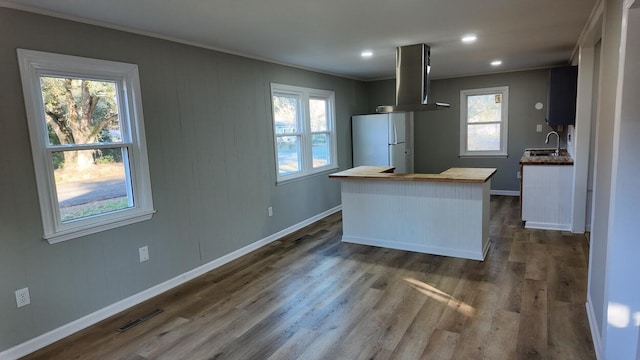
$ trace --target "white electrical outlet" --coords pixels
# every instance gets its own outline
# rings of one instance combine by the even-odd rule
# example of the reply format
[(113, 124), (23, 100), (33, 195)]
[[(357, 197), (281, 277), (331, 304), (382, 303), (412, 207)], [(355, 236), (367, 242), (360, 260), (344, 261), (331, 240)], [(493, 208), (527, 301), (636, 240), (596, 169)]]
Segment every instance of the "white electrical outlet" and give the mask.
[(149, 253), (148, 246), (144, 246), (144, 247), (139, 248), (139, 260), (140, 262), (144, 262), (149, 260)]
[(30, 304), (30, 298), (29, 289), (27, 288), (22, 288), (24, 289), (17, 290), (15, 291), (16, 301), (17, 307), (19, 308)]
[(268, 215), (269, 217), (273, 216), (273, 209), (272, 207), (268, 207)]
[(542, 132), (542, 124), (537, 124), (536, 128), (536, 132)]
[(520, 179), (521, 177), (521, 172), (519, 171), (517, 171), (517, 178)]

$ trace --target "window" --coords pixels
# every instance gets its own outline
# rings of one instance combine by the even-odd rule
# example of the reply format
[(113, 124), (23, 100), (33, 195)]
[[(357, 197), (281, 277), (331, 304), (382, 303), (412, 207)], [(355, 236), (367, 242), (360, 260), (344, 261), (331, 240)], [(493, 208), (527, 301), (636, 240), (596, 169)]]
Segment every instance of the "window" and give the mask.
[(491, 88), (466, 90), (460, 92), (461, 123), (460, 144), (460, 156), (507, 156), (508, 86)]
[(279, 182), (337, 168), (336, 155), (336, 145), (334, 101), (335, 97), (333, 92), (278, 84), (271, 84), (274, 132), (276, 155), (277, 178)]
[(54, 243), (152, 218), (153, 210), (137, 65), (18, 49), (20, 68), (45, 239)]

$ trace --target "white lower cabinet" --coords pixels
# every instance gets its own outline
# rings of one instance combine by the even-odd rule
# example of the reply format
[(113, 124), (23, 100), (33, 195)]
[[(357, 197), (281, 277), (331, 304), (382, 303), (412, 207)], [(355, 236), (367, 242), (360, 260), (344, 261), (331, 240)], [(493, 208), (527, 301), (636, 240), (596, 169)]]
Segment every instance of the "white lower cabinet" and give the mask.
[(524, 165), (522, 171), (522, 220), (527, 228), (558, 230), (570, 230), (572, 218), (572, 179), (573, 167), (569, 165)]

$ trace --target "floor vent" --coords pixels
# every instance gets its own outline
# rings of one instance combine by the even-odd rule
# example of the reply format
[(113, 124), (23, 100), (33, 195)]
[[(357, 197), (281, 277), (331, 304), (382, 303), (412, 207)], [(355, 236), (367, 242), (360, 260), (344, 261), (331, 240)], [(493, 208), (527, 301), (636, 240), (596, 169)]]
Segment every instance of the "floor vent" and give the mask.
[(117, 332), (124, 332), (157, 315), (163, 312), (165, 310), (160, 309), (156, 309), (151, 312), (139, 318), (134, 320), (127, 323), (121, 327), (116, 329)]

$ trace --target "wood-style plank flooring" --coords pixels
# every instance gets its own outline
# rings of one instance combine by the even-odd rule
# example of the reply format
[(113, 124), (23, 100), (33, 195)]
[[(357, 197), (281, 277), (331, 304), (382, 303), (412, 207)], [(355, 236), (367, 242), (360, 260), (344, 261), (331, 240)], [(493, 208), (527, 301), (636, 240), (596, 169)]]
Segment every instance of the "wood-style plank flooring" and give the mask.
[[(484, 262), (444, 257), (351, 244), (341, 243), (341, 214), (335, 214), (181, 286), (58, 342), (27, 357), (31, 359), (406, 359), (595, 359), (585, 308), (588, 250), (586, 237), (562, 232), (523, 229), (518, 218), (518, 198), (497, 196), (491, 199), (491, 248)], [(115, 332), (116, 328), (157, 308), (163, 308), (164, 312), (123, 333)]]

